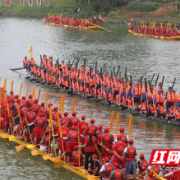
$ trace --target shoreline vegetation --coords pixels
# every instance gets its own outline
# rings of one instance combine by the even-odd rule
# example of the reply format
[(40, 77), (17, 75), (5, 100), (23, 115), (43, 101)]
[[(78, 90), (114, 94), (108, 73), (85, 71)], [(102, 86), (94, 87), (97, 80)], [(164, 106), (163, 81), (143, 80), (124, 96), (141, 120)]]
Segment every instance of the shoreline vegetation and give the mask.
[[(21, 6), (19, 0), (15, 0), (11, 3), (10, 7), (6, 7), (2, 1), (0, 8), (0, 16), (20, 17), (35, 18), (43, 18), (43, 15), (53, 14), (60, 15), (77, 18), (87, 18), (96, 16), (98, 19), (99, 13), (107, 23), (128, 23), (132, 17), (137, 23), (142, 21), (167, 22), (171, 22), (179, 24), (180, 22), (180, 3), (176, 4), (172, 2), (170, 3), (161, 3), (161, 0), (158, 2), (151, 0), (128, 1), (114, 0), (112, 6), (110, 1), (98, 0), (99, 1), (94, 0), (90, 0), (88, 5), (88, 1), (82, 0), (51, 0), (49, 8), (45, 6), (44, 0), (39, 8), (36, 4), (36, 1), (34, 0), (34, 6), (29, 8), (27, 0), (25, 1), (25, 5)], [(80, 10), (77, 12), (78, 7)]]

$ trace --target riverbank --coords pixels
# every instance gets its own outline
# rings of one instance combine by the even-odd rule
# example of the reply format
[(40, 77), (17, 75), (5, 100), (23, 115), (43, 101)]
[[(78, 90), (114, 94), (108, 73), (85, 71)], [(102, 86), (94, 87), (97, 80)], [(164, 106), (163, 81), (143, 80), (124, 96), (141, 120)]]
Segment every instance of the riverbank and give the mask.
[[(65, 16), (79, 18), (89, 18), (89, 17), (93, 18), (94, 16), (98, 17), (101, 14), (106, 22), (108, 23), (127, 24), (131, 18), (135, 20), (135, 22), (139, 23), (142, 21), (151, 22), (149, 21), (160, 22), (165, 22), (165, 21), (173, 23), (180, 23), (180, 19), (179, 16), (172, 16), (172, 13), (173, 15), (175, 9), (175, 5), (173, 3), (165, 4), (155, 10), (156, 11), (150, 12), (145, 12), (129, 11), (126, 6), (120, 8), (115, 11), (110, 11), (110, 12), (106, 14), (102, 12), (102, 13), (98, 13), (92, 10), (93, 8), (93, 3), (88, 5), (85, 1), (84, 3), (75, 1), (73, 0), (68, 0), (68, 2), (65, 0), (52, 0), (49, 8), (46, 8), (44, 2), (42, 2), (42, 6), (41, 7), (37, 7), (35, 3), (33, 7), (28, 6), (27, 2), (26, 2), (24, 7), (20, 7), (19, 0), (14, 0), (10, 7), (6, 7), (2, 2), (2, 4), (0, 8), (0, 16), (20, 17), (35, 18), (43, 18), (43, 15), (52, 14), (62, 15)], [(81, 11), (77, 12), (76, 11), (78, 7)]]

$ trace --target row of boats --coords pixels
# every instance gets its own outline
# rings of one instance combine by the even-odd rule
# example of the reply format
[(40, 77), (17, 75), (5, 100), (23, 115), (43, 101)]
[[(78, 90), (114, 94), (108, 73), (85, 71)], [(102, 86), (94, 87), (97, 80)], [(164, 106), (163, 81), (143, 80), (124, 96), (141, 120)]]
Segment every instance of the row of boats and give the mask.
[(180, 94), (176, 94), (173, 89), (176, 79), (174, 79), (173, 85), (165, 93), (163, 89), (164, 77), (156, 88), (159, 76), (158, 75), (156, 79), (154, 85), (152, 84), (155, 74), (154, 74), (151, 80), (147, 81), (145, 78), (144, 83), (141, 77), (135, 84), (132, 83), (132, 79), (130, 76), (129, 80), (126, 74), (124, 79), (117, 76), (119, 70), (113, 75), (107, 72), (103, 75), (102, 70), (98, 71), (96, 66), (94, 71), (91, 67), (88, 71), (85, 64), (79, 68), (77, 62), (75, 66), (71, 64), (65, 64), (63, 61), (61, 64), (47, 65), (51, 63), (51, 58), (47, 59), (48, 58), (44, 55), (41, 59), (40, 65), (33, 65), (29, 60), (28, 63), (24, 63), (24, 66), (27, 70), (29, 74), (26, 78), (32, 82), (49, 85), (53, 86), (56, 90), (60, 90), (65, 91), (70, 95), (76, 95), (80, 96), (117, 108), (131, 112), (135, 115), (139, 115), (148, 117), (154, 120), (179, 126), (180, 112), (179, 106), (180, 104)]
[[(61, 114), (62, 112), (63, 101), (63, 97), (61, 98), (60, 107), (62, 108), (54, 107), (50, 102), (47, 109), (44, 102), (39, 103), (37, 99), (33, 99), (31, 94), (28, 95), (28, 99), (25, 98), (19, 99), (19, 95), (15, 95), (12, 89), (8, 95), (7, 93), (5, 84), (0, 90), (1, 109), (0, 113), (1, 117), (0, 130), (0, 137), (8, 140), (17, 143), (16, 150), (20, 151), (27, 147), (31, 152), (32, 156), (40, 155), (44, 160), (48, 160), (54, 163), (54, 168), (60, 168), (62, 167), (88, 180), (98, 180), (100, 179), (99, 175), (93, 175), (89, 174), (91, 171), (84, 170), (81, 163), (83, 163), (83, 158), (77, 158), (79, 154), (84, 152), (79, 147), (85, 143), (81, 135), (89, 138), (88, 134), (84, 133), (88, 127), (88, 133), (95, 133), (97, 127), (98, 133), (95, 135), (93, 134), (94, 139), (96, 137), (99, 143), (106, 141), (101, 137), (108, 136), (113, 137), (108, 128), (101, 125), (97, 126), (94, 124), (95, 120), (91, 118), (89, 126), (85, 120), (86, 116), (81, 116), (81, 120), (75, 115), (77, 114), (73, 109), (72, 116), (68, 117), (68, 113)], [(116, 180), (124, 180), (124, 176), (119, 176), (119, 173), (123, 172), (122, 166), (119, 170), (119, 163), (114, 163), (111, 165), (112, 162), (109, 163), (109, 157), (113, 157), (112, 153), (109, 153), (110, 149), (105, 143), (99, 151), (97, 148), (93, 155), (93, 161), (98, 162), (100, 165), (99, 169), (104, 164), (109, 164), (110, 172), (108, 171), (105, 175), (102, 170), (102, 176), (105, 180), (109, 176), (114, 166), (116, 169)], [(114, 146), (117, 146), (118, 143), (123, 144), (123, 148), (127, 145), (122, 142), (127, 142), (127, 137), (124, 133), (124, 127), (120, 127), (120, 131), (118, 127), (118, 123), (116, 122), (120, 135), (115, 135), (123, 141), (115, 143)], [(155, 168), (146, 175), (147, 178), (165, 180), (165, 179), (159, 176), (160, 169)], [(142, 172), (144, 172), (149, 166), (142, 153), (140, 156), (142, 162), (145, 162), (142, 166)], [(74, 158), (67, 162), (65, 155), (68, 156), (67, 149), (70, 145), (72, 152)], [(136, 175), (138, 180), (143, 179), (145, 174)], [(74, 132), (77, 136), (77, 139), (71, 137)], [(70, 124), (76, 120), (77, 126)], [(61, 156), (57, 155), (59, 150), (61, 150)], [(128, 179), (134, 179), (130, 174)], [(132, 122), (132, 115), (128, 121)], [(107, 157), (103, 155), (107, 153)], [(130, 140), (133, 144), (133, 139)], [(103, 160), (101, 156), (105, 157)], [(130, 122), (128, 126), (131, 126)], [(59, 145), (55, 145), (59, 143)], [(128, 136), (129, 138), (129, 131)]]

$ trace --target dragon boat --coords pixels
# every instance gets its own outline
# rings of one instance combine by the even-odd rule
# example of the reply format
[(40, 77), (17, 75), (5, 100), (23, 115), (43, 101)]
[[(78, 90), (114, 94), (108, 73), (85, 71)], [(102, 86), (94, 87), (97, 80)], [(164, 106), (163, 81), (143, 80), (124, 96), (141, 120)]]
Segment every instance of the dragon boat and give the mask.
[(128, 29), (128, 32), (134, 35), (142, 36), (147, 37), (155, 38), (159, 39), (172, 40), (180, 40), (180, 36), (173, 36), (169, 37), (165, 36), (157, 36), (144, 34), (133, 31), (130, 29)]

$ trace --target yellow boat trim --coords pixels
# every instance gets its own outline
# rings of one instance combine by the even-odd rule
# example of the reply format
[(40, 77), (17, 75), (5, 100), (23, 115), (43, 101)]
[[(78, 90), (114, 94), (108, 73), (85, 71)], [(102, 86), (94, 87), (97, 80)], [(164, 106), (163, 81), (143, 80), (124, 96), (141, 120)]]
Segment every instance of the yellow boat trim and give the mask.
[(19, 145), (23, 146), (28, 149), (31, 150), (32, 155), (39, 155), (45, 158), (45, 160), (48, 156), (48, 160), (49, 160), (54, 163), (54, 167), (56, 168), (60, 168), (62, 167), (66, 169), (83, 178), (89, 180), (100, 180), (99, 177), (98, 177), (88, 174), (86, 170), (85, 170), (81, 167), (75, 167), (68, 164), (63, 161), (62, 162), (59, 158), (53, 157), (52, 157), (47, 153), (44, 151), (39, 150), (37, 147), (31, 144), (26, 143), (23, 141), (12, 135), (5, 134), (1, 129), (0, 132), (0, 137), (9, 139), (9, 141), (12, 141), (18, 144)]

